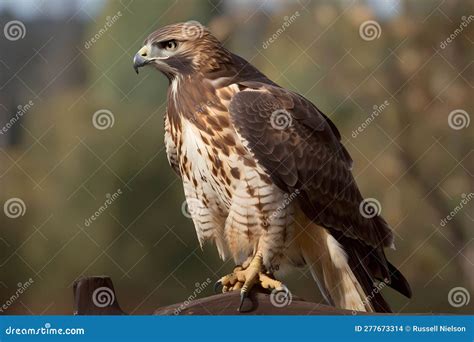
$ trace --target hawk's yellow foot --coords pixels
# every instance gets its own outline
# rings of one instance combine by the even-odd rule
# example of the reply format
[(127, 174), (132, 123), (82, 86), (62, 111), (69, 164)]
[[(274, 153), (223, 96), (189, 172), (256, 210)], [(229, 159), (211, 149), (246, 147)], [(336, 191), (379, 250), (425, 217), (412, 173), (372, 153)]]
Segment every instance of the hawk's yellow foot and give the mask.
[(222, 291), (226, 292), (240, 289), (241, 297), (240, 305), (238, 310), (241, 311), (245, 299), (249, 294), (251, 289), (255, 284), (259, 284), (263, 288), (268, 289), (285, 290), (286, 288), (281, 282), (272, 278), (265, 270), (263, 263), (263, 257), (261, 252), (257, 252), (257, 253), (246, 268), (239, 266), (236, 267), (232, 273), (221, 278), (216, 284), (216, 289), (221, 284), (223, 288)]
[(225, 276), (224, 276), (217, 281), (214, 286), (214, 291), (217, 292), (220, 286), (221, 287), (222, 285), (222, 292), (224, 293), (233, 290), (235, 286), (237, 288), (236, 289), (241, 287), (243, 285), (238, 286), (237, 272), (243, 270), (242, 266), (236, 266), (233, 271), (233, 272)]

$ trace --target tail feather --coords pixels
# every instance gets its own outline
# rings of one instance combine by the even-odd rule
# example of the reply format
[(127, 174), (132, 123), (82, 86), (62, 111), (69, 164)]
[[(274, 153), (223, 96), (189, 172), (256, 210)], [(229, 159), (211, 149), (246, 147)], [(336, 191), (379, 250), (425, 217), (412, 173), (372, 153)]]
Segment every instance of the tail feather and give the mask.
[(399, 270), (388, 261), (382, 248), (374, 248), (363, 244), (354, 240), (342, 236), (338, 236), (338, 240), (343, 246), (348, 256), (348, 263), (355, 276), (363, 288), (366, 295), (366, 300), (370, 301), (373, 307), (376, 312), (392, 312), (390, 307), (381, 294), (381, 290), (387, 286), (410, 298), (412, 293), (409, 284)]
[(389, 305), (382, 296), (380, 292), (384, 287), (388, 285), (386, 282), (379, 282), (375, 280), (366, 267), (363, 262), (357, 265), (356, 262), (352, 262), (355, 258), (349, 254), (349, 263), (353, 273), (362, 287), (364, 292), (364, 301), (370, 303), (373, 308), (374, 312), (390, 313), (392, 311)]
[(401, 273), (387, 260), (382, 247), (376, 248), (367, 245), (360, 241), (345, 236), (341, 233), (333, 230), (328, 230), (312, 222), (303, 221), (305, 229), (298, 234), (298, 242), (302, 255), (322, 293), (328, 303), (347, 310), (388, 313), (392, 310), (381, 294), (383, 288), (389, 286), (407, 297), (411, 297), (411, 291), (408, 283)]
[(309, 267), (314, 278), (327, 302), (332, 305), (349, 310), (373, 312), (374, 308), (370, 301), (366, 300), (365, 291), (348, 263), (348, 257), (341, 246), (327, 230), (315, 224), (310, 224), (301, 236), (300, 244), (304, 260)]
[(388, 265), (390, 276), (391, 274), (390, 281), (390, 287), (407, 297), (410, 298), (412, 297), (412, 291), (408, 282), (406, 279), (398, 269), (389, 262), (388, 261)]

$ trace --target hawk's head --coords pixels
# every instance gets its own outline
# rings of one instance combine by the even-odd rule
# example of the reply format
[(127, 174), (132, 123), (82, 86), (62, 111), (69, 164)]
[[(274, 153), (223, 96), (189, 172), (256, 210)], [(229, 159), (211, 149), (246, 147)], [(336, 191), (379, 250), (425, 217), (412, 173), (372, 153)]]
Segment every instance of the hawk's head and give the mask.
[(179, 75), (186, 75), (197, 71), (204, 72), (212, 70), (218, 67), (218, 65), (226, 60), (227, 50), (225, 50), (217, 39), (210, 33), (208, 29), (195, 20), (187, 22), (169, 25), (159, 29), (148, 36), (144, 43), (144, 46), (138, 51), (133, 60), (135, 70), (138, 74), (138, 68), (147, 65), (153, 65), (164, 74), (171, 79)]

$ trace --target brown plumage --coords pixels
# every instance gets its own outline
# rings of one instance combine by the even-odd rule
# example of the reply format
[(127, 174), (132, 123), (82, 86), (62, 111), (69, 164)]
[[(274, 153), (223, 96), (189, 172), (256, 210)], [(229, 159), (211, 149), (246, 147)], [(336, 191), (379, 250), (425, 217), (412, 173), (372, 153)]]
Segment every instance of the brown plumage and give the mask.
[(165, 144), (170, 165), (182, 179), (187, 200), (201, 245), (207, 240), (214, 240), (222, 259), (230, 256), (241, 266), (228, 278), (221, 278), (227, 289), (242, 289), (243, 294), (255, 281), (255, 274), (250, 271), (256, 264), (259, 274), (273, 275), (288, 267), (309, 265), (315, 279), (328, 302), (348, 309), (366, 311), (391, 311), (378, 290), (381, 281), (407, 296), (411, 295), (409, 285), (399, 271), (387, 261), (383, 248), (393, 245), (393, 233), (380, 215), (361, 215), (362, 197), (351, 172), (352, 161), (334, 124), (308, 100), (300, 95), (280, 87), (239, 56), (232, 54), (205, 28), (197, 22), (188, 22), (164, 27), (151, 34), (133, 60), (135, 69), (148, 64), (155, 67), (167, 76), (170, 82), (168, 93), (168, 108), (165, 120)]

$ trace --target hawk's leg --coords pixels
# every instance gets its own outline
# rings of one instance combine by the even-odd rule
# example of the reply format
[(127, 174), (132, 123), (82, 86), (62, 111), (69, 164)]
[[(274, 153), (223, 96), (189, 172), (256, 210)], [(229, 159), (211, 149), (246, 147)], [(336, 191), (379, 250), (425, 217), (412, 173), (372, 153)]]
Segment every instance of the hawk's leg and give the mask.
[(269, 289), (275, 289), (278, 291), (284, 291), (286, 288), (280, 281), (273, 279), (269, 272), (266, 271), (263, 262), (263, 257), (261, 252), (257, 252), (248, 265), (248, 267), (237, 266), (232, 273), (221, 278), (216, 284), (216, 289), (219, 285), (223, 285), (223, 292), (234, 290), (240, 290), (241, 296), (241, 300), (239, 308), (239, 312), (241, 310), (244, 300), (249, 294), (251, 289), (255, 284), (259, 284), (262, 288)]

